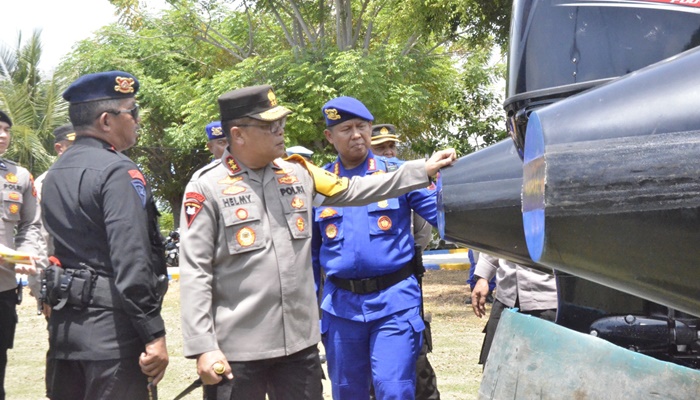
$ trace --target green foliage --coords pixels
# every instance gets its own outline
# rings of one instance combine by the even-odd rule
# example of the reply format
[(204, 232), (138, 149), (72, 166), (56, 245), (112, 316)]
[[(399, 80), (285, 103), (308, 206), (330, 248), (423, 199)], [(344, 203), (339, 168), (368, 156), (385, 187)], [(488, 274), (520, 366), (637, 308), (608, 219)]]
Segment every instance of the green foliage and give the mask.
[(53, 161), (53, 129), (67, 122), (67, 106), (59, 96), (66, 84), (59, 73), (44, 79), (38, 68), (41, 60), (41, 31), (35, 31), (25, 42), (19, 33), (16, 47), (0, 47), (0, 108), (8, 113), (13, 122), (11, 144), (4, 156), (17, 162), (28, 169), (36, 176), (47, 170)]
[(175, 230), (175, 227), (173, 213), (167, 212), (169, 213), (162, 213), (159, 219), (159, 223), (162, 236), (167, 236), (171, 231)]

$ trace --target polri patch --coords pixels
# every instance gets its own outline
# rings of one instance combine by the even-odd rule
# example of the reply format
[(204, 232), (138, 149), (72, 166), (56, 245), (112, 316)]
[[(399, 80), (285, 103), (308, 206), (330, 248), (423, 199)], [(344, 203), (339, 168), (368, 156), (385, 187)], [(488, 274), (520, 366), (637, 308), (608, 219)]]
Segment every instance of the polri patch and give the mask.
[(145, 185), (146, 185), (145, 179), (142, 174), (139, 170), (129, 170), (128, 172), (131, 178), (132, 178), (131, 183), (140, 199), (141, 199), (142, 207), (146, 208), (145, 207), (147, 199), (146, 189)]
[(387, 216), (383, 216), (379, 218), (377, 222), (378, 226), (380, 229), (385, 231), (390, 229), (392, 225), (392, 223), (391, 219)]
[(244, 227), (238, 231), (236, 235), (236, 239), (238, 243), (241, 247), (248, 247), (252, 245), (255, 241), (256, 236), (255, 232), (252, 228), (248, 227)]
[(183, 206), (184, 208), (188, 226), (189, 227), (203, 207), (203, 203), (205, 202), (205, 198), (202, 194), (195, 192), (187, 192), (185, 195), (185, 200)]

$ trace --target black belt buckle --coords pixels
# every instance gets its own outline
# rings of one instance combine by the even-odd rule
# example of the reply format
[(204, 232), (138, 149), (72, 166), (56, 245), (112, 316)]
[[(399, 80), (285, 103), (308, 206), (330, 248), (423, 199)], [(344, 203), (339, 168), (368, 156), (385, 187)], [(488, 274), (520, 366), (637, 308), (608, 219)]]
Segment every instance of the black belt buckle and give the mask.
[(351, 292), (359, 294), (363, 294), (377, 292), (379, 291), (378, 280), (375, 278), (366, 278), (359, 280), (350, 280)]

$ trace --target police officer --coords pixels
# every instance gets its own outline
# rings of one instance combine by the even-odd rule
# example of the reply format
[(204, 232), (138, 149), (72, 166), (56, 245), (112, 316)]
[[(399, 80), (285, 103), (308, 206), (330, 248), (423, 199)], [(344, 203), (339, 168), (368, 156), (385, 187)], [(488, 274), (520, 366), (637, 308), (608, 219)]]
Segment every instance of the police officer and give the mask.
[(135, 96), (139, 89), (139, 81), (128, 72), (110, 71), (81, 76), (62, 95), (69, 104), (69, 114), (76, 133), (74, 144), (51, 167), (43, 185), (42, 205), (46, 227), (54, 242), (56, 263), (47, 270), (47, 288), (53, 308), (49, 322), (50, 344), (54, 364), (51, 382), (53, 399), (147, 399), (164, 373), (168, 363), (164, 322), (161, 316), (161, 303), (167, 284), (164, 250), (157, 220), (158, 212), (149, 186), (140, 170), (130, 159), (121, 153), (135, 144), (140, 121)]
[[(58, 127), (53, 131), (54, 139), (54, 150), (59, 158), (74, 142), (76, 134), (72, 124), (68, 123)], [(49, 170), (47, 170), (35, 179), (35, 186), (40, 199), (42, 184)]]
[[(277, 399), (322, 399), (322, 373), (317, 346), (320, 339), (313, 273), (311, 267), (311, 215), (313, 202), (332, 204), (363, 204), (429, 185), (428, 176), (434, 175), (440, 167), (450, 164), (455, 156), (454, 150), (439, 151), (427, 163), (421, 160), (408, 162), (395, 173), (364, 179), (339, 178), (295, 156), (289, 162), (279, 158), (285, 155), (284, 128), (290, 110), (280, 105), (271, 86), (244, 87), (224, 94), (218, 98), (222, 124), (230, 145), (221, 162), (209, 164), (195, 173), (187, 187), (183, 202), (180, 264), (181, 272), (181, 303), (185, 357), (197, 358), (197, 371), (206, 386), (207, 398), (264, 399), (268, 383)], [(225, 383), (214, 369), (219, 363), (224, 365)]]
[[(371, 380), (378, 399), (414, 399), (416, 389), (416, 360), (420, 350), (424, 323), (420, 314), (421, 290), (415, 277), (416, 269), (414, 241), (411, 229), (411, 210), (436, 225), (436, 190), (432, 184), (430, 189), (417, 190), (398, 197), (364, 206), (342, 209), (330, 206), (316, 208), (314, 220), (313, 268), (322, 268), (327, 277), (321, 304), (323, 311), (321, 327), (334, 400), (368, 398)], [(324, 168), (346, 178), (385, 174), (390, 168), (389, 163), (400, 160), (377, 157), (369, 150), (373, 116), (361, 102), (351, 97), (338, 97), (327, 102), (322, 109), (326, 122), (325, 136), (338, 152), (338, 158)]]
[[(432, 336), (430, 330), (431, 315), (427, 312), (424, 316), (425, 328), (422, 346), (416, 362), (416, 400), (439, 400), (440, 396), (435, 372), (427, 357), (427, 353), (432, 351)], [(390, 159), (395, 159), (398, 155), (397, 146), (400, 142), (394, 124), (377, 124), (372, 126), (371, 143), (371, 149), (373, 154)], [(432, 238), (432, 226), (418, 214), (412, 212), (412, 228), (415, 243), (422, 251), (428, 246)], [(389, 169), (394, 168), (396, 160), (387, 160)]]
[(225, 134), (223, 132), (220, 121), (214, 121), (206, 125), (205, 130), (208, 139), (207, 146), (208, 150), (213, 154), (213, 161), (220, 160), (228, 144)]
[[(34, 256), (38, 256), (45, 253), (45, 242), (40, 233), (41, 218), (38, 206), (37, 195), (31, 174), (24, 168), (11, 161), (0, 157), (0, 179), (2, 198), (2, 222), (0, 226), (0, 245)], [(4, 382), (8, 349), (12, 348), (17, 320), (16, 307), (21, 294), (21, 287), (17, 284), (16, 273), (35, 275), (40, 264), (40, 260), (30, 259), (28, 265), (5, 262), (0, 255), (0, 400), (5, 400)], [(0, 155), (4, 154), (10, 144), (12, 121), (5, 112), (0, 111)]]

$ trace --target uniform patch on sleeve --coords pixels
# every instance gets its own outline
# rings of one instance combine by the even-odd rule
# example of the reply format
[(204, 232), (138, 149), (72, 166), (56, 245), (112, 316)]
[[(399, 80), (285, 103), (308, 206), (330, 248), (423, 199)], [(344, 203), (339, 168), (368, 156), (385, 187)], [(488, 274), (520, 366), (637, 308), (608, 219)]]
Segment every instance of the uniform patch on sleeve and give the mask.
[(147, 201), (146, 184), (145, 179), (142, 174), (139, 170), (129, 170), (128, 172), (131, 178), (132, 178), (131, 183), (140, 199), (141, 199), (142, 207), (146, 208), (145, 207)]
[(202, 194), (195, 192), (187, 192), (185, 195), (185, 200), (183, 206), (184, 208), (188, 226), (189, 227), (194, 220), (197, 215), (202, 209), (205, 198)]

